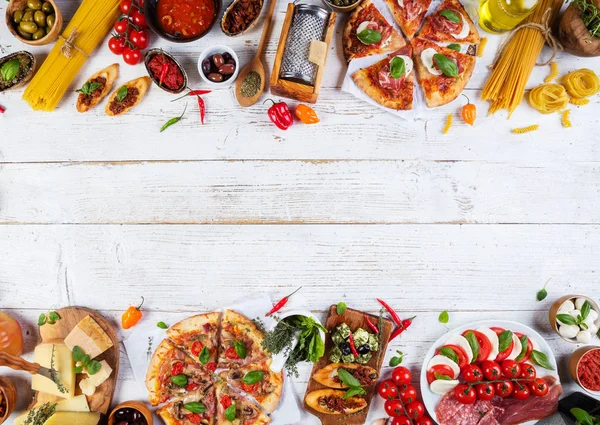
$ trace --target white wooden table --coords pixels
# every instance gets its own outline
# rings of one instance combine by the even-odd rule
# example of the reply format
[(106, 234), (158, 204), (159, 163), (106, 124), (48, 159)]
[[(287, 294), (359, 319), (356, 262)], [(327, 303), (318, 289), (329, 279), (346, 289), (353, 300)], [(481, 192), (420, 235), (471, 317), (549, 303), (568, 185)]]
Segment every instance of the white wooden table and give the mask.
[[(416, 372), (428, 347), (447, 329), (436, 320), (440, 311), (450, 310), (450, 327), (490, 318), (517, 320), (534, 327), (546, 337), (559, 361), (567, 392), (575, 389), (566, 371), (566, 359), (574, 349), (551, 332), (546, 316), (552, 300), (569, 292), (598, 296), (598, 248), (600, 244), (600, 166), (598, 100), (572, 111), (573, 129), (562, 129), (558, 115), (542, 116), (523, 104), (509, 122), (503, 114), (486, 118), (487, 106), (478, 99), (497, 40), (493, 38), (465, 94), (478, 104), (479, 117), (473, 129), (457, 119), (448, 136), (441, 133), (446, 114), (457, 112), (462, 100), (430, 112), (427, 120), (403, 121), (339, 91), (345, 69), (341, 56), (341, 17), (316, 110), (323, 122), (313, 127), (296, 124), (284, 133), (271, 124), (261, 103), (246, 109), (238, 107), (229, 89), (208, 94), (206, 125), (201, 127), (192, 101), (185, 119), (161, 134), (158, 129), (170, 118), (179, 115), (184, 104), (169, 102), (173, 98), (154, 86), (140, 106), (121, 118), (107, 118), (100, 107), (82, 116), (74, 111), (75, 91), (91, 73), (113, 62), (121, 63), (121, 82), (145, 74), (143, 66), (130, 67), (109, 52), (105, 42), (89, 61), (55, 113), (34, 113), (20, 98), (22, 91), (0, 94), (0, 104), (8, 109), (0, 119), (0, 307), (23, 323), (29, 359), (36, 340), (36, 319), (41, 312), (67, 305), (80, 305), (98, 309), (118, 325), (122, 311), (145, 296), (145, 320), (166, 322), (177, 313), (209, 311), (252, 291), (265, 290), (276, 300), (302, 284), (308, 308), (319, 313), (341, 300), (355, 308), (377, 311), (376, 295), (386, 299), (406, 316), (417, 314), (413, 327), (389, 347), (406, 352), (406, 364)], [(185, 64), (192, 88), (202, 88), (195, 64), (201, 51), (211, 44), (224, 43), (235, 49), (244, 65), (255, 54), (261, 25), (244, 37), (229, 39), (217, 28), (207, 37), (192, 44), (168, 45), (153, 37), (152, 46), (162, 46)], [(124, 352), (115, 402), (129, 399), (137, 388)], [(269, 68), (272, 64), (287, 3), (280, 1), (266, 55)], [(1, 370), (19, 384), (19, 412), (24, 409), (30, 398), (27, 375)], [(5, 54), (24, 49), (1, 24), (0, 47)], [(587, 66), (598, 70), (598, 61), (561, 57), (561, 71)], [(540, 123), (540, 132), (518, 136), (510, 134), (510, 128)], [(77, 0), (59, 1), (67, 20), (75, 12)], [(536, 291), (550, 278), (548, 299), (540, 303), (535, 300)], [(295, 388), (303, 395), (309, 370), (306, 366)], [(535, 69), (530, 85), (538, 85), (549, 70)], [(26, 48), (42, 59), (48, 48)]]

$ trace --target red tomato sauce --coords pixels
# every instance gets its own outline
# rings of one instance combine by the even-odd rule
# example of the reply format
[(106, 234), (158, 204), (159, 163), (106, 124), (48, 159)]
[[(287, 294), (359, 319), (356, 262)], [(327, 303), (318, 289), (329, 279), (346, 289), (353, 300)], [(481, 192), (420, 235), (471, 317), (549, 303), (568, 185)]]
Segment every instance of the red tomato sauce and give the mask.
[(161, 84), (171, 90), (178, 90), (184, 83), (184, 78), (182, 73), (177, 64), (168, 57), (158, 54), (149, 61), (148, 66), (155, 80), (160, 81), (163, 70), (163, 65), (167, 63), (167, 69)]
[(600, 349), (596, 349), (588, 352), (580, 360), (577, 371), (578, 377), (581, 385), (587, 389), (594, 391), (600, 391)]
[(157, 6), (158, 21), (164, 31), (176, 37), (183, 38), (192, 38), (199, 35), (208, 29), (216, 17), (215, 5), (213, 0), (159, 0)]

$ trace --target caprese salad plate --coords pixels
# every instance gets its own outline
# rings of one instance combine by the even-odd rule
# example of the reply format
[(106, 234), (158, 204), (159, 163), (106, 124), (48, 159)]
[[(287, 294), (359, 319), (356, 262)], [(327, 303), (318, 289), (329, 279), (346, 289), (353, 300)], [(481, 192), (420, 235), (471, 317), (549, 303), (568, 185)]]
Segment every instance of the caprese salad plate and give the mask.
[(518, 424), (534, 424), (539, 420), (555, 412), (562, 389), (557, 371), (556, 359), (544, 338), (528, 326), (513, 321), (489, 320), (472, 323), (452, 330), (438, 339), (426, 354), (421, 371), (420, 382), (423, 401), (432, 419), (441, 425), (459, 424), (464, 425), (490, 425), (507, 423)]

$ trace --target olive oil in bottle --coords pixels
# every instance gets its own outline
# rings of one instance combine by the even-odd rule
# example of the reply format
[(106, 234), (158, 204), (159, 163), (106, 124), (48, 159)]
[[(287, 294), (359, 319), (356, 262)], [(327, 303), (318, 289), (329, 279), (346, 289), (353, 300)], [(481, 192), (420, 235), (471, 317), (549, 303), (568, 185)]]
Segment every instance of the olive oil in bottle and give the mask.
[(479, 13), (479, 25), (486, 31), (492, 33), (499, 33), (512, 30), (532, 12), (537, 4), (538, 0), (486, 0), (481, 2)]

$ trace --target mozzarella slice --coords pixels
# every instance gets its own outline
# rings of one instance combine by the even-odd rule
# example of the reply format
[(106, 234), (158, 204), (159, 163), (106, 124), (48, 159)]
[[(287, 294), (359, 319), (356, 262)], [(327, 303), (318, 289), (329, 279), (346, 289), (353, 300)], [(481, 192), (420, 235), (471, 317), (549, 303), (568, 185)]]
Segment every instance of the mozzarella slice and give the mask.
[(445, 345), (455, 345), (463, 349), (467, 355), (467, 363), (472, 363), (473, 357), (473, 352), (471, 347), (467, 340), (461, 335), (453, 335), (446, 341)]
[(414, 65), (414, 64), (411, 58), (407, 56), (403, 55), (398, 55), (394, 57), (396, 57), (400, 58), (404, 61), (405, 69), (405, 74), (406, 76), (412, 72)]
[(430, 390), (435, 394), (439, 395), (443, 395), (451, 391), (459, 384), (459, 380), (438, 380), (433, 381), (430, 385)]
[(373, 23), (377, 24), (375, 22), (369, 21), (365, 21), (361, 23), (360, 23), (358, 27), (356, 33), (357, 31), (357, 35), (358, 34), (367, 29), (368, 29), (369, 24)]
[(498, 335), (492, 330), (488, 328), (480, 328), (476, 330), (481, 333), (487, 337), (491, 344), (492, 348), (487, 360), (495, 360), (499, 353), (499, 342)]
[(421, 54), (421, 60), (426, 68), (427, 68), (428, 72), (434, 75), (442, 75), (442, 70), (434, 68), (433, 56), (438, 53), (434, 48), (426, 48)]
[(506, 358), (509, 360), (515, 360), (520, 354), (522, 350), (522, 345), (519, 338), (513, 333), (512, 337), (514, 345), (513, 344), (513, 349), (509, 356)]
[(457, 378), (460, 373), (460, 369), (458, 365), (453, 361), (446, 357), (442, 355), (436, 355), (429, 361), (427, 369), (428, 370), (435, 366), (439, 365), (443, 365), (448, 366), (453, 370), (454, 374), (453, 378)]
[(402, 8), (404, 8), (404, 1), (402, 0), (397, 0), (398, 5)]
[(456, 33), (452, 33), (452, 36), (456, 39), (462, 39), (466, 38), (469, 34), (470, 30), (470, 27), (464, 16), (460, 13), (458, 13), (459, 16), (463, 24), (460, 32), (455, 34)]

